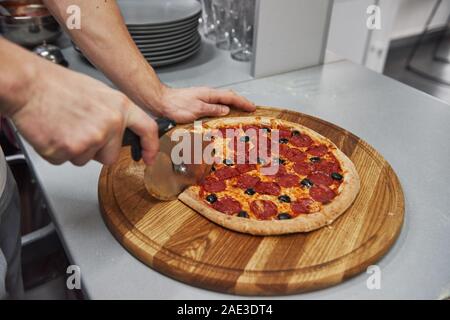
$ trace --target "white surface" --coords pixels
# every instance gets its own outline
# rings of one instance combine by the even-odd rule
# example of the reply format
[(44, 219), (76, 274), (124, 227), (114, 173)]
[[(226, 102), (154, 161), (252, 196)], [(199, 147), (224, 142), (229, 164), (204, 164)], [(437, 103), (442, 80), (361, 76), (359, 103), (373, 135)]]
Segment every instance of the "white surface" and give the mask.
[(255, 46), (255, 59), (253, 69), (253, 75), (257, 78), (294, 70), (301, 68), (317, 65), (323, 62), (332, 1), (326, 0), (282, 0), (278, 1), (268, 0), (258, 0), (257, 12)]
[(324, 64), (340, 61), (344, 60), (345, 59), (335, 53), (329, 50), (326, 50), (325, 56), (324, 59)]
[[(369, 290), (366, 286), (367, 274), (363, 273), (336, 286), (315, 292), (290, 296), (285, 298), (306, 299), (318, 298), (325, 299), (406, 299), (434, 299), (450, 293), (450, 252), (447, 247), (450, 242), (450, 200), (448, 193), (450, 146), (447, 141), (450, 134), (450, 106), (428, 95), (349, 62), (337, 62), (323, 66), (306, 69), (269, 78), (247, 81), (230, 87), (259, 104), (277, 106), (300, 111), (328, 120), (354, 133), (372, 145), (391, 163), (403, 186), (406, 202), (405, 222), (398, 241), (384, 258), (377, 263), (382, 273), (381, 290)], [(97, 184), (101, 166), (93, 161), (81, 169), (71, 165), (53, 166), (41, 159), (29, 145), (26, 150), (38, 179), (47, 197), (56, 227), (72, 262), (80, 266), (82, 275), (82, 289), (92, 299), (145, 299), (156, 298), (179, 299), (212, 299), (219, 298), (244, 299), (240, 297), (216, 293), (193, 287), (168, 278), (149, 268), (130, 255), (114, 238), (105, 226), (99, 211), (97, 196)], [(214, 79), (205, 77), (204, 83)], [(221, 78), (220, 71), (214, 78)], [(188, 85), (187, 79), (181, 83)], [(193, 83), (198, 83), (199, 79), (194, 79)]]
[(195, 0), (117, 0), (120, 7), (126, 24), (165, 24), (172, 23), (183, 20), (198, 14), (201, 10), (201, 6), (199, 2)]

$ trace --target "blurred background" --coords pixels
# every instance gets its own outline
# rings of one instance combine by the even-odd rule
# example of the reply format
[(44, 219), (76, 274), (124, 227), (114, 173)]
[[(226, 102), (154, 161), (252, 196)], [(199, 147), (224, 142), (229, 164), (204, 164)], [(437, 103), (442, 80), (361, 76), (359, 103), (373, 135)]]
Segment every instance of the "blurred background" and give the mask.
[[(394, 0), (390, 1), (350, 0), (335, 0), (333, 5), (327, 49), (332, 52), (344, 58), (386, 75), (437, 97), (450, 103), (450, 54), (449, 50), (450, 40), (449, 28), (450, 0)], [(378, 5), (381, 13), (381, 30), (370, 30), (366, 28), (361, 28), (362, 20), (366, 20), (368, 15), (363, 16), (359, 14), (372, 4)]]

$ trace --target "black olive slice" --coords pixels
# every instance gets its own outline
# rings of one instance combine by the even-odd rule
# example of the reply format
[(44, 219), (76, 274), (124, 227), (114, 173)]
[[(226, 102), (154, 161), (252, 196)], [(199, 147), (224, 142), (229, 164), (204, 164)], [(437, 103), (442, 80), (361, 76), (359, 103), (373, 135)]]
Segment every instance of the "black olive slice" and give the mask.
[(256, 193), (254, 189), (250, 188), (249, 188), (245, 190), (244, 193), (251, 196), (252, 195), (254, 195)]
[(287, 220), (292, 218), (290, 214), (286, 213), (280, 213), (279, 215), (278, 213), (277, 219), (280, 220)]
[(299, 183), (304, 187), (309, 188), (311, 188), (313, 186), (313, 182), (310, 180), (306, 178), (304, 179)]
[(247, 212), (243, 210), (241, 211), (236, 215), (239, 217), (245, 218), (249, 218), (249, 216)]
[(206, 197), (206, 201), (210, 202), (208, 203), (213, 203), (217, 201), (217, 196), (215, 194), (211, 194)]
[(339, 181), (343, 179), (343, 176), (341, 174), (334, 172), (331, 174), (331, 178), (335, 180), (338, 180)]
[(289, 203), (291, 202), (291, 198), (287, 195), (280, 195), (278, 198), (279, 201), (282, 202)]
[(241, 143), (242, 142), (246, 142), (246, 143), (250, 141), (250, 137), (248, 136), (243, 136), (241, 137), (240, 138)]
[(232, 166), (234, 164), (232, 160), (226, 159), (223, 160), (223, 164), (225, 164), (227, 166)]

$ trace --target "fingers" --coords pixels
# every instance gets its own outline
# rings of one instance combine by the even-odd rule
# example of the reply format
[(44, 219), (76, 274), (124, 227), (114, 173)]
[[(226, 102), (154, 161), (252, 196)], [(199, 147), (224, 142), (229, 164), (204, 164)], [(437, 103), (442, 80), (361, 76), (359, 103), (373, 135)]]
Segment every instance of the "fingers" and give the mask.
[(140, 136), (142, 151), (142, 156), (145, 163), (149, 165), (153, 162), (159, 147), (159, 141), (157, 124), (143, 111), (127, 99), (120, 103), (121, 107), (117, 109), (105, 109), (101, 111), (96, 115), (90, 116), (97, 119), (93, 127), (87, 120), (79, 123), (75, 130), (75, 134), (66, 132), (53, 141), (51, 140), (44, 143), (42, 148), (36, 150), (49, 162), (56, 165), (69, 161), (78, 166), (85, 165), (89, 160), (94, 159), (104, 164), (109, 165), (117, 161), (122, 145), (123, 133), (126, 127), (130, 129)]
[(140, 136), (141, 145), (142, 149), (142, 157), (145, 163), (148, 165), (152, 164), (154, 160), (159, 149), (159, 143), (158, 128), (156, 122), (152, 119), (143, 111), (137, 106), (133, 105), (129, 110), (127, 118), (126, 126), (138, 135)]
[(69, 161), (77, 166), (83, 166), (92, 159), (95, 159), (104, 164), (112, 164), (117, 160), (121, 146), (121, 131), (119, 127), (110, 126), (109, 136), (107, 132), (102, 134), (95, 130), (84, 130), (84, 132), (76, 137), (60, 137), (53, 147), (48, 147), (44, 150), (38, 151), (45, 160), (55, 165), (59, 165)]
[(77, 166), (83, 166), (89, 162), (90, 160), (95, 159), (96, 154), (97, 154), (99, 147), (100, 146), (94, 146), (90, 148), (87, 151), (80, 155), (75, 157), (72, 159), (71, 160), (72, 163)]
[(86, 164), (91, 158), (103, 164), (109, 165), (115, 163), (119, 156), (122, 144), (123, 133), (125, 126), (128, 127), (140, 136), (142, 151), (142, 155), (144, 162), (148, 165), (152, 163), (159, 147), (159, 139), (156, 125), (154, 121), (135, 105), (131, 105), (127, 114), (126, 121), (120, 130), (115, 130), (111, 131), (110, 136), (105, 139), (104, 145), (91, 147), (87, 151), (71, 160), (72, 163), (79, 166)]
[[(97, 140), (90, 145), (88, 145), (82, 142), (81, 143), (82, 139), (76, 138), (71, 139), (67, 137), (59, 137), (58, 141), (53, 142), (53, 145), (40, 150), (36, 149), (41, 155), (44, 159), (52, 164), (56, 165), (60, 165), (68, 161), (69, 161), (78, 166), (86, 164), (92, 157), (99, 148), (100, 141)], [(89, 158), (89, 154), (91, 155)]]
[(251, 112), (256, 110), (256, 105), (244, 97), (237, 94), (231, 90), (221, 90), (217, 89), (203, 88), (202, 91), (202, 99), (209, 104), (219, 104), (226, 105), (237, 108), (242, 110)]
[(228, 114), (230, 112), (230, 108), (224, 105), (218, 104), (211, 104), (200, 102), (200, 107), (198, 108), (197, 115), (199, 118), (202, 117), (224, 116)]
[[(90, 155), (91, 158), (101, 163), (106, 165), (110, 165), (116, 162), (119, 157), (120, 152), (122, 144), (122, 132), (115, 132), (112, 137), (108, 139), (105, 145), (100, 148), (97, 148), (96, 152), (93, 155), (88, 153), (84, 154), (81, 159), (88, 159)], [(76, 164), (73, 160), (72, 163)]]

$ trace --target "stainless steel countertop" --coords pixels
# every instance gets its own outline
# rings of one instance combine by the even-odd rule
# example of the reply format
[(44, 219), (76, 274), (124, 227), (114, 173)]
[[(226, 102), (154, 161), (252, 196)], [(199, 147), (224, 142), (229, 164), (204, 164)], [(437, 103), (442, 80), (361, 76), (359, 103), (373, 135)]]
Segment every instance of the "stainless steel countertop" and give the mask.
[[(196, 66), (178, 72), (176, 67), (160, 77), (170, 85), (196, 85), (202, 83), (216, 86), (236, 82), (231, 88), (262, 105), (278, 106), (314, 115), (346, 128), (372, 145), (391, 163), (403, 186), (406, 199), (405, 223), (399, 239), (389, 252), (378, 264), (382, 271), (381, 290), (368, 290), (365, 283), (369, 275), (364, 273), (333, 287), (314, 292), (290, 296), (286, 298), (304, 299), (317, 298), (328, 299), (332, 298), (353, 299), (437, 298), (450, 294), (450, 143), (450, 105), (400, 83), (346, 61), (338, 62), (257, 80), (245, 79), (247, 70), (222, 56), (213, 58), (207, 66)], [(114, 238), (105, 226), (99, 211), (97, 196), (97, 184), (101, 166), (93, 161), (81, 169), (71, 165), (53, 166), (41, 159), (31, 147), (25, 143), (26, 152), (48, 200), (56, 227), (71, 261), (81, 267), (83, 290), (90, 299), (159, 299), (187, 299), (242, 298), (192, 287), (166, 277), (151, 269), (130, 255)], [(66, 49), (65, 53), (73, 69), (80, 70), (97, 78), (103, 78), (98, 72), (81, 64), (75, 56), (72, 49)], [(230, 70), (224, 77), (220, 68)]]

